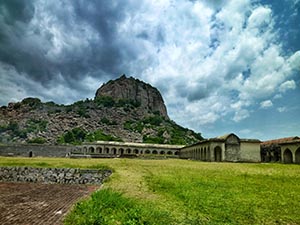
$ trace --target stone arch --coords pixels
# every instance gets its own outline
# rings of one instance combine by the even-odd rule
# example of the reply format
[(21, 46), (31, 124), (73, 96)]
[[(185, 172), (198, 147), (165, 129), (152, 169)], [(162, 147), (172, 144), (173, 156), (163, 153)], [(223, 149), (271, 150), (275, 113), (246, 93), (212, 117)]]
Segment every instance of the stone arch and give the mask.
[(214, 161), (217, 162), (221, 162), (222, 160), (222, 149), (218, 146), (214, 148)]
[(116, 155), (117, 153), (117, 149), (115, 148), (110, 149), (112, 150), (112, 154)]
[(134, 154), (139, 154), (139, 150), (138, 149), (134, 149), (133, 153), (134, 151)]
[(95, 151), (94, 147), (90, 146), (92, 147), (89, 147), (89, 151), (90, 153), (94, 153)]
[(174, 155), (178, 155), (179, 153), (179, 151), (176, 151)]
[(129, 149), (126, 149), (126, 153), (129, 154), (131, 154), (131, 149), (127, 148)]
[(33, 157), (33, 152), (31, 150), (28, 155), (30, 158)]
[(87, 147), (83, 147), (83, 152), (86, 153), (87, 151)]
[(284, 152), (283, 159), (284, 157), (284, 163), (293, 163), (293, 157), (292, 152), (288, 149), (287, 148)]
[(96, 150), (97, 153), (101, 154), (102, 152), (102, 148), (101, 147), (97, 147)]
[(203, 160), (206, 161), (207, 157), (207, 153), (206, 146), (204, 149)]
[(167, 154), (168, 155), (172, 155), (172, 151), (168, 151)]
[(146, 150), (145, 153), (146, 154), (150, 154), (150, 150)]
[(158, 154), (158, 153), (155, 149), (154, 151), (153, 149), (152, 154)]
[(300, 164), (300, 147), (296, 150), (295, 155), (295, 163)]
[(121, 148), (120, 147), (119, 152), (122, 156), (124, 154), (124, 150), (125, 149)]
[(109, 148), (107, 146), (105, 149), (105, 154), (109, 154)]
[(165, 154), (165, 151), (160, 151), (160, 154), (163, 155)]

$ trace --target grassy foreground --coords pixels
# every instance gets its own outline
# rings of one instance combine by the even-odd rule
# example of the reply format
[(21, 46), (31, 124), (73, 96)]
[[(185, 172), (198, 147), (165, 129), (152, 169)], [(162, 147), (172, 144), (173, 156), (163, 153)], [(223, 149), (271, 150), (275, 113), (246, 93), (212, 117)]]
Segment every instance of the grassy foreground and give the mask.
[(57, 167), (112, 168), (114, 172), (111, 178), (104, 184), (102, 189), (96, 192), (88, 199), (78, 203), (67, 217), (64, 224), (188, 224), (300, 224), (300, 165), (267, 164), (209, 163), (174, 159), (164, 160), (111, 159), (67, 159), (45, 158), (6, 158), (0, 157), (0, 166), (10, 166), (14, 165), (27, 166)]

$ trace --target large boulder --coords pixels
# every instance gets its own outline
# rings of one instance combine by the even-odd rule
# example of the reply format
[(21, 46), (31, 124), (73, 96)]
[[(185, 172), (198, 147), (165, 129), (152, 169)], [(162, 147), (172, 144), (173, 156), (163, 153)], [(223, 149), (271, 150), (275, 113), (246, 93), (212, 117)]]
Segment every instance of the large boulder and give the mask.
[(131, 77), (127, 78), (124, 74), (121, 77), (115, 80), (112, 80), (104, 84), (97, 90), (95, 98), (106, 96), (111, 96), (114, 100), (118, 100), (122, 99), (129, 100), (140, 103), (140, 106), (143, 110), (153, 112), (159, 112), (160, 115), (168, 119), (167, 110), (162, 97), (160, 93), (157, 89), (146, 83), (137, 79)]

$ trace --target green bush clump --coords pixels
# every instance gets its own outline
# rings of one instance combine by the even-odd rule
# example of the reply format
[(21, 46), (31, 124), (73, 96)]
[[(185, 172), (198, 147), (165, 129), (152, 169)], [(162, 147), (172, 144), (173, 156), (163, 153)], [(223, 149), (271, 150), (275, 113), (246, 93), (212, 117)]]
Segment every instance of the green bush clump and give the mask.
[(75, 128), (70, 131), (68, 131), (60, 137), (58, 138), (57, 142), (61, 144), (67, 143), (70, 144), (80, 144), (84, 141), (87, 134), (87, 132), (81, 128)]
[(150, 204), (145, 204), (138, 201), (138, 200), (126, 198), (121, 194), (114, 191), (110, 189), (103, 189), (92, 194), (91, 198), (87, 200), (77, 203), (72, 211), (65, 219), (64, 224), (69, 225), (76, 225), (76, 224), (80, 225), (101, 224), (105, 225), (112, 224), (110, 225), (119, 224), (130, 225), (147, 224), (149, 225), (154, 224), (158, 225), (163, 224), (163, 225), (168, 224), (172, 221), (172, 218), (167, 212), (159, 210), (155, 210), (154, 206)]
[(30, 106), (31, 107), (35, 108), (41, 104), (41, 100), (37, 98), (26, 98), (22, 100), (22, 104), (25, 104)]
[(143, 143), (147, 143), (160, 144), (164, 144), (164, 138), (160, 136), (145, 136), (147, 135), (143, 136)]
[(48, 125), (48, 121), (44, 120), (30, 119), (26, 122), (26, 128), (27, 132), (31, 132), (46, 131), (47, 125)]
[(136, 122), (129, 120), (127, 121), (123, 124), (124, 129), (132, 131), (136, 132), (134, 131), (136, 131), (140, 133), (141, 133), (144, 127), (144, 123), (141, 121)]
[(75, 145), (82, 144), (83, 141), (88, 142), (101, 141), (99, 140), (106, 141), (117, 141), (122, 142), (122, 139), (117, 137), (114, 137), (110, 135), (104, 133), (100, 130), (99, 130), (92, 132), (87, 132), (81, 128), (75, 128), (69, 131), (68, 131), (61, 136), (57, 138), (57, 143), (62, 144), (73, 144)]
[(152, 116), (144, 118), (143, 122), (146, 124), (150, 124), (154, 126), (158, 126), (164, 121), (163, 117), (162, 117), (158, 115), (153, 115), (155, 116)]
[(44, 138), (40, 137), (36, 137), (36, 138), (31, 139), (27, 141), (27, 143), (31, 143), (42, 144), (46, 143), (46, 140)]
[(110, 96), (100, 96), (96, 97), (94, 101), (97, 104), (95, 105), (107, 107), (112, 107), (116, 105), (114, 104), (116, 104), (114, 99)]
[(98, 141), (117, 141), (122, 142), (122, 139), (117, 137), (114, 137), (110, 135), (104, 133), (100, 130), (98, 130), (87, 134), (85, 138), (85, 141), (91, 142)]
[(27, 136), (27, 130), (21, 130), (18, 123), (14, 121), (10, 121), (8, 125), (6, 127), (5, 125), (1, 126), (0, 127), (0, 133), (4, 132), (9, 131), (11, 132), (13, 136), (22, 138), (26, 138)]

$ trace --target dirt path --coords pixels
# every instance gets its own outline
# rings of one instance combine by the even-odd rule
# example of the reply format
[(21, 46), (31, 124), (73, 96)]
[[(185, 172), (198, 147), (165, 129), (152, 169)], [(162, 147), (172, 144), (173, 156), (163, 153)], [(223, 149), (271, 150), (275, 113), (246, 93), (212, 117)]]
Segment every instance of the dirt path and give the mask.
[(87, 196), (92, 192), (96, 190), (100, 186), (72, 185), (48, 184), (18, 183), (0, 183), (0, 225), (25, 225), (44, 224), (42, 225), (62, 224), (63, 218), (71, 207), (76, 202), (81, 198)]

